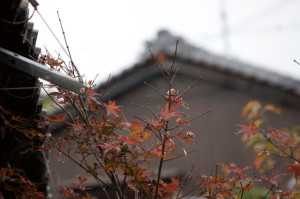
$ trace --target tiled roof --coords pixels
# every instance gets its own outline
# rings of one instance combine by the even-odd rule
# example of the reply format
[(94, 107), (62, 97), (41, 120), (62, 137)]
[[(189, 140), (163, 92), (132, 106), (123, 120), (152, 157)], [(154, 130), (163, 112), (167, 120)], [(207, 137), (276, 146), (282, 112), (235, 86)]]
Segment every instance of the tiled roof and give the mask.
[(134, 71), (138, 68), (141, 69), (151, 58), (148, 49), (149, 49), (155, 54), (162, 53), (170, 57), (174, 57), (174, 52), (176, 45), (176, 40), (179, 40), (178, 54), (178, 58), (181, 62), (185, 62), (202, 63), (209, 67), (213, 68), (217, 70), (226, 72), (241, 76), (243, 78), (248, 79), (252, 79), (260, 83), (264, 83), (270, 86), (278, 88), (284, 91), (288, 91), (294, 93), (292, 94), (300, 95), (300, 81), (294, 79), (290, 77), (256, 66), (243, 62), (237, 59), (229, 58), (209, 52), (201, 48), (195, 46), (185, 41), (183, 38), (175, 36), (167, 31), (163, 30), (158, 32), (157, 37), (155, 40), (147, 42), (147, 49), (142, 55), (140, 59), (136, 65), (120, 74), (112, 79), (112, 83), (125, 76), (125, 75)]

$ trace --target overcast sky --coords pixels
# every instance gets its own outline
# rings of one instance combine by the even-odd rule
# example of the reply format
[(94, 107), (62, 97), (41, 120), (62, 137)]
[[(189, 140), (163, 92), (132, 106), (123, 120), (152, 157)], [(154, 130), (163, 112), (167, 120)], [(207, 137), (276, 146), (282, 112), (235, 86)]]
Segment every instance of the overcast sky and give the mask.
[[(136, 63), (141, 53), (145, 51), (145, 42), (154, 39), (159, 30), (166, 29), (172, 33), (199, 47), (218, 54), (225, 54), (231, 57), (263, 67), (300, 79), (300, 66), (293, 62), (294, 58), (300, 62), (300, 0), (294, 0), (171, 0), (80, 0), (40, 0), (38, 10), (63, 43), (62, 35), (56, 11), (59, 11), (73, 58), (80, 71), (92, 80), (97, 73), (100, 81), (105, 81), (109, 74), (115, 75)], [(63, 55), (63, 51), (59, 46), (39, 16), (35, 14), (32, 20), (39, 31), (37, 46), (46, 47), (55, 55), (55, 50)], [(226, 20), (222, 19), (221, 10), (225, 10)], [(227, 37), (221, 33), (225, 31), (229, 32)]]

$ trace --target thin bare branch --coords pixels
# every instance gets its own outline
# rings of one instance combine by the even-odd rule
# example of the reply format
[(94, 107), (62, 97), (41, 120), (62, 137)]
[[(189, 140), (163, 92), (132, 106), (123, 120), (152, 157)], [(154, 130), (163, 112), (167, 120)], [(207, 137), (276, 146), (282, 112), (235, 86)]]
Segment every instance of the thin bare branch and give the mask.
[[(188, 123), (189, 123), (205, 115), (213, 110), (214, 109), (209, 109), (209, 110), (203, 113), (202, 113), (188, 121)], [(169, 128), (169, 131), (173, 130), (179, 127), (179, 126), (183, 126), (179, 124), (171, 128)]]
[(106, 195), (108, 199), (109, 198), (110, 199), (110, 198), (104, 187), (101, 185), (104, 184), (105, 186), (109, 186), (101, 180), (96, 174), (91, 172), (81, 164), (78, 162), (68, 154), (67, 155), (64, 151), (57, 147), (55, 147), (56, 150), (65, 156), (74, 163), (78, 166), (84, 170), (88, 173), (92, 175), (96, 180), (97, 182), (100, 186)]
[[(193, 164), (189, 172), (186, 176), (187, 177), (182, 178), (184, 179), (181, 184), (182, 184), (178, 192), (177, 191), (176, 199), (178, 199), (179, 196), (181, 192), (185, 185), (187, 185), (190, 181), (192, 172), (193, 172), (195, 165), (196, 164)], [(193, 190), (194, 192), (194, 189)]]
[(198, 150), (196, 147), (195, 149), (194, 149), (191, 151), (187, 152), (187, 154), (182, 154), (177, 156), (173, 158), (165, 159), (165, 161), (170, 161), (181, 157), (185, 157), (185, 156)]
[(170, 75), (172, 71), (174, 66), (177, 55), (178, 46), (179, 40), (176, 41), (176, 46), (173, 59), (172, 64), (169, 71), (169, 73)]
[(188, 88), (179, 95), (181, 97), (193, 87), (203, 78), (200, 76), (189, 86), (188, 87)]
[(145, 106), (134, 103), (131, 104), (140, 108), (148, 110), (155, 118), (157, 120), (159, 120), (158, 116), (156, 114), (149, 106)]
[(65, 109), (64, 107), (57, 103), (55, 99), (53, 99), (53, 98), (46, 90), (42, 85), (42, 87), (43, 89), (52, 101), (60, 108), (67, 114), (74, 124), (75, 122), (75, 121), (73, 117), (70, 112)]
[(153, 51), (149, 50), (151, 56), (156, 63), (159, 69), (161, 74), (162, 74), (164, 78), (168, 83), (168, 79), (166, 75), (165, 76), (165, 72), (168, 72), (166, 71), (165, 70), (163, 66), (162, 66), (156, 57), (152, 52)]
[(172, 78), (170, 82), (172, 84), (176, 76), (178, 71), (179, 71), (179, 68), (177, 68), (174, 73)]
[(68, 45), (64, 29), (63, 28), (63, 27), (60, 16), (59, 17), (59, 13), (57, 10), (57, 13), (60, 24), (65, 43), (68, 53), (71, 63), (77, 74), (80, 82), (83, 83), (83, 80), (78, 69), (74, 63), (70, 52), (69, 45)]
[(146, 82), (143, 83), (148, 86), (154, 90), (156, 92), (163, 98), (165, 99), (165, 96), (162, 94), (154, 87), (148, 83)]

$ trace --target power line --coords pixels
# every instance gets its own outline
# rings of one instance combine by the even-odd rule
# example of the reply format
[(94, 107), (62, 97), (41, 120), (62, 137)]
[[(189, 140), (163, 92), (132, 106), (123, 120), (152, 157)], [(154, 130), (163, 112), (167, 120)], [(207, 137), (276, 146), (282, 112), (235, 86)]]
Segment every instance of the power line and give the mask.
[(230, 30), (230, 33), (237, 32), (246, 26), (248, 27), (250, 25), (257, 22), (257, 19), (261, 19), (260, 20), (271, 14), (273, 14), (279, 10), (281, 10), (285, 7), (291, 3), (300, 2), (296, 0), (283, 0), (266, 8), (257, 13), (252, 15), (252, 17), (249, 17), (245, 19), (238, 23), (238, 25), (237, 25)]
[[(283, 0), (266, 8), (265, 8), (256, 14), (253, 14), (252, 16), (245, 19), (241, 21), (237, 25), (230, 29), (228, 26), (227, 30), (228, 32), (227, 34), (228, 40), (231, 35), (241, 34), (242, 33), (244, 34), (250, 32), (248, 31), (250, 30), (243, 31), (242, 29), (245, 27), (250, 27), (248, 26), (255, 23), (259, 20), (256, 19), (266, 18), (265, 17), (276, 12), (280, 10), (286, 6), (299, 1), (295, 0)], [(250, 31), (252, 33), (256, 31), (261, 31), (259, 32), (266, 31), (282, 31), (282, 29), (297, 29), (300, 24), (296, 24), (293, 28), (292, 25), (273, 25), (275, 26), (265, 28), (261, 30), (256, 30)], [(224, 29), (221, 35), (219, 34), (221, 33), (216, 34), (212, 34), (205, 36), (204, 34), (204, 38), (209, 40), (218, 38), (222, 37), (224, 40)]]

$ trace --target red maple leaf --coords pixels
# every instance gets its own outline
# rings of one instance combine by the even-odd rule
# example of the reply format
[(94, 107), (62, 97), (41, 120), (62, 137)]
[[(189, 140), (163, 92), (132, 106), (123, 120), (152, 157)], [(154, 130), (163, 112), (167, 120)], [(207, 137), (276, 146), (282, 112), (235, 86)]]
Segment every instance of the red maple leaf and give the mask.
[(98, 103), (101, 103), (97, 100), (96, 96), (102, 96), (100, 94), (94, 91), (90, 88), (89, 88), (86, 93), (86, 97), (89, 99)]
[(222, 165), (222, 169), (228, 174), (233, 173), (237, 173), (235, 174), (241, 175), (243, 171), (244, 171), (250, 168), (249, 166), (243, 167), (245, 168), (240, 168), (235, 165), (236, 164), (231, 163), (231, 164)]
[(295, 146), (294, 141), (291, 137), (284, 132), (282, 131), (277, 130), (279, 129), (272, 129), (271, 132), (271, 137), (277, 140), (278, 143), (275, 145), (283, 147), (283, 149), (285, 149), (292, 146)]
[(300, 165), (299, 163), (295, 163), (293, 164), (288, 164), (287, 166), (291, 167), (284, 173), (288, 174), (286, 173), (290, 173), (294, 172), (296, 174), (294, 174), (296, 182), (298, 178), (298, 177), (300, 174)]
[(247, 134), (247, 138), (249, 139), (251, 135), (255, 135), (256, 133), (256, 132), (260, 131), (260, 129), (256, 127), (254, 123), (252, 121), (249, 126), (241, 125), (235, 125), (241, 128), (236, 134), (239, 134), (245, 132)]
[(165, 106), (165, 108), (160, 110), (160, 113), (163, 118), (165, 121), (170, 120), (174, 117), (180, 114), (182, 112), (176, 112), (175, 110), (177, 109), (179, 105), (178, 104), (174, 106), (171, 108), (169, 108), (168, 102)]
[(152, 120), (148, 119), (148, 123), (153, 127), (157, 129), (158, 129), (162, 128), (163, 124), (161, 121), (150, 119)]
[(274, 176), (271, 177), (263, 176), (261, 176), (262, 183), (263, 182), (268, 182), (273, 185), (278, 186), (278, 179), (281, 175), (282, 177), (282, 174)]

